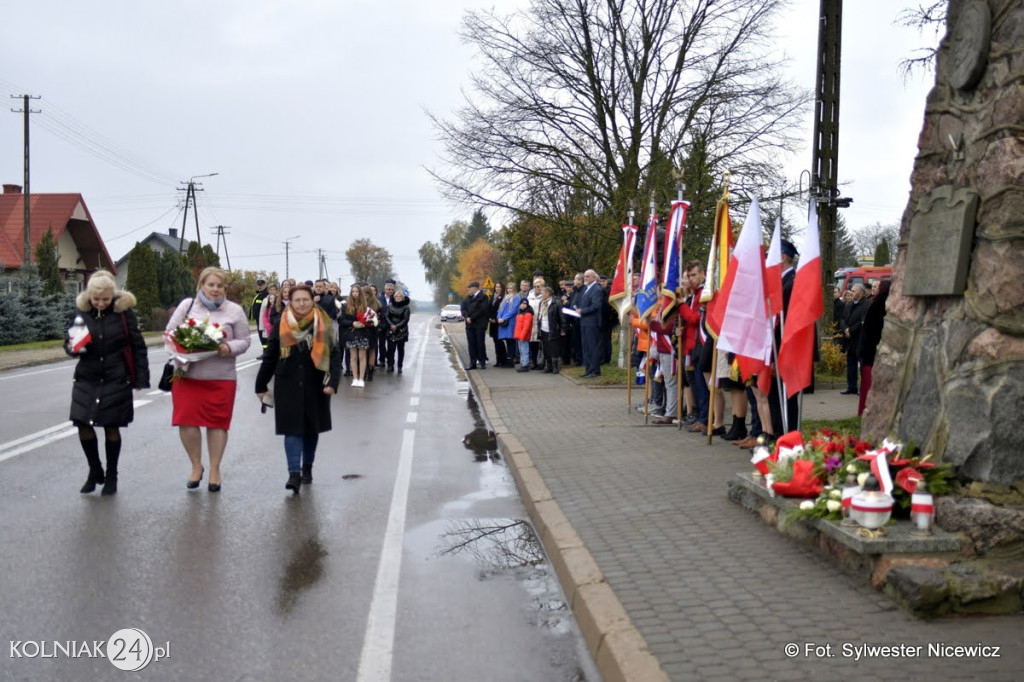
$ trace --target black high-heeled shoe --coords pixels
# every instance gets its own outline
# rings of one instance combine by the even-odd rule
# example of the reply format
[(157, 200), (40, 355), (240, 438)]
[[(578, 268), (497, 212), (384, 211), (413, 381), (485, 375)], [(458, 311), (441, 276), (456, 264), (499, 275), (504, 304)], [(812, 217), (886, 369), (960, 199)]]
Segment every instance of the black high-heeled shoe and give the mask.
[(188, 480), (186, 485), (187, 489), (197, 489), (199, 486), (205, 472), (205, 468), (201, 466), (201, 471), (200, 478), (194, 481), (192, 480)]
[(287, 490), (291, 490), (295, 495), (299, 494), (301, 486), (301, 476), (299, 472), (290, 472), (288, 480), (285, 486)]
[(221, 491), (221, 484), (217, 483), (208, 483), (208, 492), (215, 493)]

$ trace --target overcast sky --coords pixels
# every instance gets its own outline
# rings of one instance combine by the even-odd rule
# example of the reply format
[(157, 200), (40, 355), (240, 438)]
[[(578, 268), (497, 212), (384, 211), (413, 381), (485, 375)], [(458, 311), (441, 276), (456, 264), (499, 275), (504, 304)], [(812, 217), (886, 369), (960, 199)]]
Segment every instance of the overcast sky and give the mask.
[[(469, 214), (444, 202), (423, 167), (435, 167), (440, 149), (424, 111), (445, 114), (456, 109), (474, 64), (472, 50), (458, 41), (457, 30), (465, 8), (523, 6), (524, 0), (304, 0), (284, 3), (263, 0), (157, 3), (117, 0), (101, 2), (3, 2), (0, 36), (0, 96), (36, 94), (31, 121), (31, 187), (33, 192), (81, 192), (115, 261), (149, 233), (181, 226), (181, 182), (205, 174), (198, 200), (202, 242), (216, 244), (213, 226), (227, 225), (227, 255), (233, 268), (285, 271), (285, 240), (290, 240), (290, 275), (303, 279), (318, 275), (317, 248), (324, 251), (329, 277), (351, 283), (344, 252), (355, 239), (366, 237), (392, 252), (396, 271), (418, 300), (430, 298), (416, 251), (423, 242), (438, 240), (444, 225)], [(839, 171), (844, 193), (856, 201), (845, 213), (850, 227), (898, 221), (904, 208), (930, 74), (904, 83), (896, 67), (914, 48), (934, 39), (892, 25), (900, 8), (916, 4), (902, 0), (858, 0), (844, 5)], [(804, 88), (813, 88), (819, 0), (794, 0), (776, 28), (780, 47), (791, 60), (791, 77)], [(4, 111), (0, 117), (0, 182), (22, 184), (22, 115)], [(811, 163), (809, 147), (786, 162), (793, 179)], [(190, 213), (186, 235), (194, 240), (196, 228)], [(806, 124), (808, 141), (813, 129), (809, 111)]]

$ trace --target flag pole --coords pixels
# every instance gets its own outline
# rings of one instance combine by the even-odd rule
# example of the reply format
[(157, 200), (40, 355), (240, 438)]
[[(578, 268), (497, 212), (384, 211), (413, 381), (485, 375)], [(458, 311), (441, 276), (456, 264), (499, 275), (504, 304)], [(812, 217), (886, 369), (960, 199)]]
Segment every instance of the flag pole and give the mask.
[[(632, 380), (632, 358), (630, 338), (631, 326), (627, 329), (624, 321), (620, 319), (620, 351), (625, 353), (626, 380), (627, 386), (627, 414), (630, 414), (632, 410), (631, 396)], [(628, 225), (633, 226), (635, 215), (634, 204), (631, 203), (630, 209), (628, 212)], [(631, 268), (624, 268), (623, 277), (627, 276), (632, 277)], [(622, 255), (624, 259), (632, 259), (632, 253)], [(631, 296), (635, 295), (630, 286), (630, 292)]]
[[(676, 343), (677, 347), (672, 368), (676, 374), (677, 407), (676, 418), (677, 427), (681, 429), (683, 396), (682, 349), (682, 340), (681, 335), (677, 335)], [(685, 271), (683, 259), (682, 235), (685, 225), (681, 225), (677, 241), (678, 265), (677, 280), (675, 284), (676, 298), (676, 319), (673, 327), (678, 327), (679, 315), (678, 308), (682, 305), (681, 290), (682, 281)], [(685, 185), (681, 169), (676, 176), (678, 181), (676, 186), (678, 201), (684, 201)]]
[[(711, 446), (713, 437), (712, 435), (715, 410), (716, 387), (717, 381), (718, 347), (717, 340), (715, 337), (713, 345), (710, 391), (707, 430), (707, 444)], [(730, 171), (726, 170), (723, 175), (723, 185), (724, 189), (723, 200), (728, 202), (730, 194), (729, 187), (731, 176)], [(716, 236), (719, 228), (716, 214), (716, 223), (714, 227), (714, 233)], [(714, 275), (716, 279), (721, 275), (717, 267)], [(712, 243), (713, 249), (715, 244), (715, 240), (713, 237)], [(717, 294), (717, 290), (714, 290), (712, 298)], [(718, 286), (716, 281), (713, 286)]]
[[(774, 333), (772, 335), (772, 348), (774, 363), (773, 369), (775, 373), (776, 385), (780, 395), (782, 426), (783, 424), (783, 433), (788, 433), (788, 423), (785, 399), (786, 400), (785, 388), (781, 378), (781, 374), (778, 370), (779, 366), (778, 359), (778, 348)], [(767, 300), (769, 319), (771, 319), (773, 314), (771, 304), (771, 300)], [(780, 330), (782, 323), (782, 317), (780, 313), (779, 319), (780, 321)], [(784, 434), (776, 434), (777, 438)]]

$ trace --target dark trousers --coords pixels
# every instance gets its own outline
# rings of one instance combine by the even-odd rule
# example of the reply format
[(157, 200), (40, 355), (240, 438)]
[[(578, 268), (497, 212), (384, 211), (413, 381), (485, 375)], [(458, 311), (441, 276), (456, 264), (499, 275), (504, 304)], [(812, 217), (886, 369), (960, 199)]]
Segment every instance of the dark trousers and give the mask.
[(611, 353), (612, 329), (601, 328), (599, 334), (600, 358), (600, 364), (606, 364), (611, 362)]
[(573, 358), (572, 357), (574, 331), (572, 326), (570, 325), (567, 330), (565, 336), (561, 336), (561, 348), (560, 353), (562, 364), (568, 366)]
[(857, 392), (858, 380), (858, 362), (857, 343), (852, 337), (846, 354), (847, 358), (847, 366), (846, 370), (847, 378), (847, 390), (853, 392)]
[(485, 344), (486, 332), (486, 328), (482, 328), (467, 326), (466, 329), (467, 342), (469, 354), (469, 367), (484, 366), (486, 362), (486, 348)]
[[(771, 414), (773, 433), (776, 437), (786, 434), (782, 421), (782, 396), (778, 383), (773, 381), (771, 389), (769, 393), (769, 403)], [(800, 395), (798, 391), (793, 397), (786, 400), (785, 403), (787, 413), (788, 427), (790, 431), (799, 430), (800, 426), (799, 421), (799, 399)]]
[(561, 354), (562, 346), (562, 337), (557, 333), (539, 331), (540, 344), (543, 344), (545, 361), (545, 367), (549, 368), (553, 368), (553, 362), (557, 362)]
[(533, 368), (537, 367), (537, 360), (540, 348), (540, 341), (530, 341), (529, 344), (530, 356), (529, 361), (529, 366)]
[(578, 365), (583, 364), (582, 337), (580, 322), (579, 318), (572, 318), (571, 322), (572, 332), (571, 340), (572, 356), (573, 361)]
[(403, 367), (405, 351), (405, 341), (396, 341), (389, 338), (386, 343), (385, 360), (388, 367), (395, 367), (396, 352), (397, 350), (397, 366), (400, 370)]
[(587, 374), (600, 374), (601, 357), (600, 340), (601, 330), (596, 326), (581, 326), (583, 360)]
[(518, 359), (518, 345), (515, 339), (511, 338), (512, 339), (503, 339), (501, 342), (505, 343), (506, 351), (506, 357), (510, 364), (514, 364)]
[(703, 373), (700, 369), (687, 371), (687, 376), (693, 391), (698, 409), (698, 418), (699, 422), (706, 425), (708, 422), (710, 406), (710, 391)]
[(508, 357), (504, 340), (500, 340), (493, 336), (493, 342), (495, 350), (495, 366), (505, 366), (508, 362)]
[(755, 436), (760, 435), (764, 431), (760, 418), (757, 406), (757, 402), (753, 391), (750, 387), (746, 387), (746, 393), (748, 404), (748, 411), (751, 416), (751, 426), (750, 435)]

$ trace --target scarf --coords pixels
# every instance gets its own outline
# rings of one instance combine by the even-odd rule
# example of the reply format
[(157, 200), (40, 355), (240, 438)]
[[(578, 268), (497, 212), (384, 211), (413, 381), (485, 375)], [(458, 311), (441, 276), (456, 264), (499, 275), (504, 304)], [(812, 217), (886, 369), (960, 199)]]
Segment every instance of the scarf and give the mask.
[(293, 347), (304, 344), (311, 348), (311, 358), (316, 368), (329, 376), (330, 364), (330, 349), (334, 342), (333, 328), (325, 313), (315, 305), (308, 315), (300, 319), (296, 318), (291, 308), (286, 309), (280, 320), (279, 333), (282, 360), (290, 355)]
[(197, 300), (209, 311), (217, 310), (226, 299), (222, 297), (222, 298), (216, 301), (209, 299), (201, 290), (197, 292)]

